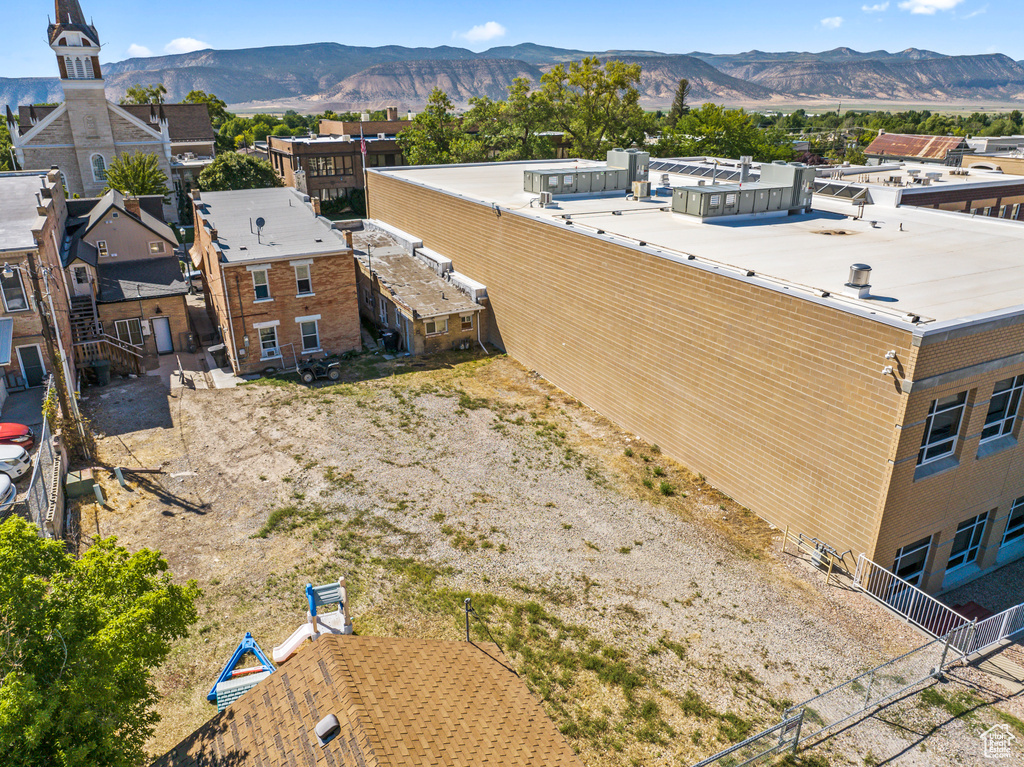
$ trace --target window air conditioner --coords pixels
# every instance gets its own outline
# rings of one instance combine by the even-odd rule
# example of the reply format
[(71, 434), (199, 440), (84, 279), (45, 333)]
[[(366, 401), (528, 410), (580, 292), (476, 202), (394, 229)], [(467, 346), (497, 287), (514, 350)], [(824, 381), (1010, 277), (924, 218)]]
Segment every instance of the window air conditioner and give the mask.
[(540, 200), (541, 206), (546, 206), (552, 204), (553, 196), (551, 192), (547, 191), (540, 191)]

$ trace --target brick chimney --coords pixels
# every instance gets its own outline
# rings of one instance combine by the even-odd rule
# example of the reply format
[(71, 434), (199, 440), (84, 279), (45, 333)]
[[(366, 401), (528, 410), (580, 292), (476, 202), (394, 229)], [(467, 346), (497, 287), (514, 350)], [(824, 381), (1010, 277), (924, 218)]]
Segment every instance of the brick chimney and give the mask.
[(344, 230), (344, 236), (346, 245), (349, 249), (353, 249), (353, 234), (351, 230)]
[(321, 200), (317, 197), (312, 197), (311, 200), (314, 214), (317, 216), (321, 216)]
[(136, 217), (141, 219), (140, 203), (137, 197), (126, 197), (123, 200), (124, 206), (126, 211)]
[(387, 121), (398, 121), (398, 111), (397, 107), (386, 107), (386, 117)]

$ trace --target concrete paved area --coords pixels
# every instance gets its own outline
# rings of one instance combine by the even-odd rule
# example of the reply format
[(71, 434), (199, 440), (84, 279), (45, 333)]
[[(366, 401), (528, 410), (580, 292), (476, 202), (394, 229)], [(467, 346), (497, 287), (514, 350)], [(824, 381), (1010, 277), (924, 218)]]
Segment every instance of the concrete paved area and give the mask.
[(171, 391), (183, 388), (194, 389), (207, 389), (211, 387), (207, 377), (205, 354), (192, 354), (185, 352), (164, 355), (158, 358), (158, 364), (155, 369), (147, 371), (148, 376), (159, 377)]
[(33, 428), (38, 434), (43, 422), (43, 418), (41, 409), (43, 398), (45, 394), (45, 387), (37, 387), (18, 392), (10, 393), (0, 412), (0, 418), (4, 422), (19, 423)]

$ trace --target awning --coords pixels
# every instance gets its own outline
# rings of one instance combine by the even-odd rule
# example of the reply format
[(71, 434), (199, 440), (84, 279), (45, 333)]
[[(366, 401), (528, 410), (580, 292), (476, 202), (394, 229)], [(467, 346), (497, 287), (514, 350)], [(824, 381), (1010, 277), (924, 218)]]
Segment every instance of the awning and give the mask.
[(0, 318), (0, 365), (8, 365), (11, 361), (13, 332), (13, 318)]

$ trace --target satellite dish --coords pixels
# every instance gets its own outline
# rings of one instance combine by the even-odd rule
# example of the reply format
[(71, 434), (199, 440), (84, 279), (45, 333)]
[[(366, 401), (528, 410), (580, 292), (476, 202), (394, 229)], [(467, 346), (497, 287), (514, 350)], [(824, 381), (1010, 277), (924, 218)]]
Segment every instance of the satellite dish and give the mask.
[(255, 220), (255, 224), (257, 228), (261, 229), (265, 226), (266, 222), (264, 218), (263, 217), (259, 217)]

